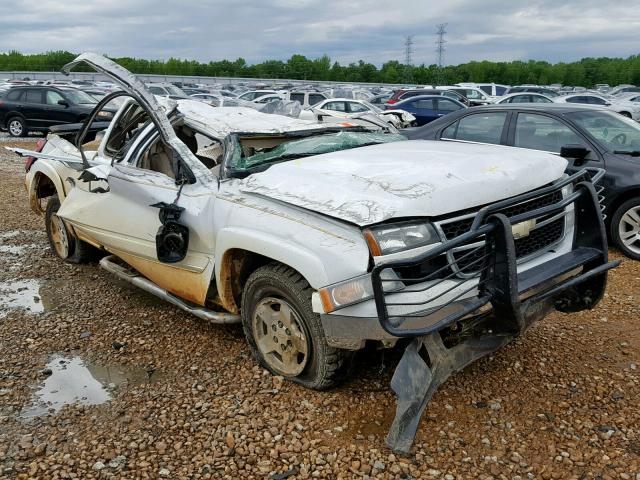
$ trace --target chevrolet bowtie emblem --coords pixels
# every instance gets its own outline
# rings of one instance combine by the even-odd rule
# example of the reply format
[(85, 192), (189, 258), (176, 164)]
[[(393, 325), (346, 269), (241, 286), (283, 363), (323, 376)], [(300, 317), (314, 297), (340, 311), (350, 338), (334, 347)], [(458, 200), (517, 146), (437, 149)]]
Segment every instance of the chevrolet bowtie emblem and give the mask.
[(523, 238), (529, 236), (530, 232), (535, 228), (536, 224), (536, 219), (531, 219), (511, 226), (514, 239), (518, 239)]

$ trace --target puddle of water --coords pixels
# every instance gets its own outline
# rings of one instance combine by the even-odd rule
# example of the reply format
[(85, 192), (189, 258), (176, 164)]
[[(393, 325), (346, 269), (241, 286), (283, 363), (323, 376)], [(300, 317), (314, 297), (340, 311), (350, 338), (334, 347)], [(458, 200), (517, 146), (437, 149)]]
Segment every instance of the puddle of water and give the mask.
[(33, 313), (42, 313), (45, 309), (45, 304), (40, 294), (40, 283), (36, 280), (14, 280), (16, 281), (0, 282), (0, 319), (5, 317), (11, 310), (20, 309), (26, 310)]
[(40, 389), (35, 392), (32, 404), (24, 409), (21, 414), (22, 419), (27, 419), (57, 412), (64, 406), (77, 403), (84, 405), (99, 405), (112, 399), (110, 389), (145, 383), (152, 383), (160, 379), (161, 375), (157, 372), (153, 372), (151, 376), (141, 367), (115, 366), (108, 366), (86, 363), (79, 357), (66, 358), (58, 356), (52, 359), (46, 366), (51, 372)]
[(4, 254), (19, 255), (24, 254), (25, 250), (32, 247), (31, 245), (0, 245), (0, 254)]
[(43, 286), (38, 280), (32, 279), (24, 280), (12, 280), (4, 282), (0, 282), (0, 319), (6, 317), (10, 311), (21, 309), (31, 313), (38, 314), (51, 310), (58, 306), (61, 302), (60, 293), (60, 282), (46, 283)]
[(3, 241), (7, 239), (13, 238), (19, 235), (21, 231), (15, 230), (10, 230), (12, 231), (1, 232), (0, 235), (0, 240)]

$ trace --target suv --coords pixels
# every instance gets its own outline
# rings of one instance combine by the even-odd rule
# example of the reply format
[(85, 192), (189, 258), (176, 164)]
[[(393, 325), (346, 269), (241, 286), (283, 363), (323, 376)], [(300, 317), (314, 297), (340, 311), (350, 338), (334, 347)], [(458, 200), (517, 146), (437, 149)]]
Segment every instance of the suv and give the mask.
[[(44, 220), (53, 253), (67, 261), (86, 261), (99, 252), (109, 253), (100, 262), (105, 269), (191, 313), (215, 323), (241, 323), (252, 354), (265, 369), (310, 388), (327, 389), (342, 377), (350, 353), (369, 342), (391, 347), (401, 338), (411, 338), (391, 384), (401, 400), (387, 443), (396, 451), (409, 450), (422, 412), (433, 391), (453, 372), (505, 345), (553, 309), (572, 312), (595, 306), (602, 297), (610, 267), (599, 205), (587, 171), (565, 176), (566, 160), (551, 154), (498, 147), (407, 140), (398, 134), (340, 125), (330, 126), (238, 108), (229, 113), (192, 100), (176, 101), (155, 98), (128, 70), (96, 54), (83, 54), (63, 69), (67, 72), (81, 61), (119, 82), (124, 90), (104, 98), (106, 103), (116, 96), (126, 97), (95, 153), (81, 151), (91, 116), (77, 136), (77, 147), (52, 134), (39, 152), (13, 148), (16, 153), (32, 157), (25, 180), (33, 209), (41, 211), (40, 198), (48, 197)], [(430, 365), (420, 356), (425, 347)]]
[(289, 91), (284, 96), (286, 100), (295, 101), (299, 102), (303, 109), (311, 107), (328, 98), (325, 94), (315, 91)]
[[(7, 90), (0, 99), (0, 128), (6, 129), (11, 136), (17, 137), (26, 136), (31, 131), (48, 131), (50, 127), (55, 125), (82, 122), (92, 112), (97, 102), (95, 98), (85, 92), (72, 88), (48, 86), (17, 86)], [(110, 120), (113, 116), (113, 111), (103, 110), (98, 116), (100, 120)]]

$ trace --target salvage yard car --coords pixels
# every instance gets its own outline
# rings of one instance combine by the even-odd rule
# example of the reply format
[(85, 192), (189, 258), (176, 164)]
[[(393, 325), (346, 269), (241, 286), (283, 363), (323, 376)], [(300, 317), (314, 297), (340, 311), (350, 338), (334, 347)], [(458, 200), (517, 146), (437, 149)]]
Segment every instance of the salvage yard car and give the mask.
[[(589, 171), (565, 174), (566, 160), (552, 154), (501, 147), (405, 140), (401, 135), (349, 126), (331, 126), (242, 109), (212, 108), (200, 102), (163, 100), (163, 105), (130, 72), (97, 54), (83, 54), (64, 68), (64, 72), (83, 61), (120, 84), (125, 101), (108, 128), (96, 152), (84, 151), (85, 127), (79, 131), (76, 146), (52, 135), (39, 151), (12, 150), (29, 158), (26, 180), (32, 207), (41, 212), (40, 199), (48, 198), (44, 220), (53, 252), (68, 262), (89, 260), (95, 251), (108, 252), (100, 264), (109, 271), (198, 316), (219, 323), (241, 322), (252, 354), (265, 369), (310, 388), (327, 389), (343, 375), (349, 352), (363, 348), (368, 341), (390, 346), (402, 338), (411, 338), (391, 383), (398, 397), (398, 412), (386, 442), (396, 451), (409, 451), (423, 409), (436, 388), (455, 371), (508, 343), (552, 310), (572, 312), (594, 307), (602, 297), (608, 270), (616, 265), (608, 260), (601, 213)], [(420, 355), (426, 349), (429, 365)]]
[(328, 117), (340, 118), (344, 119), (355, 118), (366, 114), (375, 116), (397, 128), (405, 128), (410, 126), (415, 122), (416, 118), (411, 114), (403, 110), (395, 109), (383, 110), (365, 101), (342, 98), (331, 98), (320, 102), (312, 107), (301, 111), (299, 118), (311, 120), (322, 121)]
[[(31, 131), (47, 131), (51, 126), (68, 123), (74, 123), (82, 121), (92, 112), (98, 101), (90, 95), (75, 88), (59, 86), (16, 86), (8, 90), (0, 99), (0, 128), (7, 129), (10, 135), (16, 137), (26, 136)], [(113, 116), (113, 111), (109, 109), (104, 109), (98, 113), (98, 120), (110, 120)]]
[(628, 257), (640, 260), (640, 125), (623, 116), (600, 107), (568, 103), (533, 104), (512, 104), (478, 107), (453, 114), (407, 133), (409, 139), (440, 140), (451, 142), (468, 142), (505, 145), (566, 155), (574, 166), (600, 168), (606, 171), (600, 186), (607, 230), (614, 244)]

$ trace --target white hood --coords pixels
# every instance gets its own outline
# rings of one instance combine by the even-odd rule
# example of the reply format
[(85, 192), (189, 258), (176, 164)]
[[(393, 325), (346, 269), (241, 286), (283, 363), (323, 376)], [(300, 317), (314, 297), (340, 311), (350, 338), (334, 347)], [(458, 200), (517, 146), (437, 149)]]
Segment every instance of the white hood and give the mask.
[(434, 217), (495, 202), (541, 187), (561, 177), (567, 165), (563, 158), (552, 154), (510, 147), (418, 140), (411, 140), (384, 144), (325, 154), (276, 164), (263, 172), (251, 175), (241, 182), (240, 190), (247, 193), (259, 194), (362, 226), (373, 224), (393, 218)]

